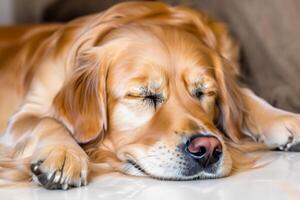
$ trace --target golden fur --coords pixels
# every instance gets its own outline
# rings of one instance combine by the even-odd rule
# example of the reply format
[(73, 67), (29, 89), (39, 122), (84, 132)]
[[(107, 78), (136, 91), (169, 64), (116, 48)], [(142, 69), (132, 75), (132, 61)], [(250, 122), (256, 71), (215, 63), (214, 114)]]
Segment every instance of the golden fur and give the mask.
[[(181, 180), (227, 176), (235, 169), (252, 163), (241, 152), (261, 148), (290, 150), (299, 140), (299, 115), (283, 111), (272, 107), (248, 90), (238, 85), (238, 47), (229, 35), (226, 27), (221, 23), (212, 20), (200, 12), (184, 7), (171, 7), (165, 4), (156, 2), (132, 2), (119, 4), (102, 13), (78, 19), (66, 24), (61, 24), (0, 28), (0, 130), (3, 134), (0, 141), (0, 177), (4, 180), (16, 180), (33, 179), (48, 188), (54, 189), (85, 185), (95, 172), (105, 173), (111, 171), (117, 171), (127, 174), (152, 177), (160, 179)], [(196, 133), (213, 135), (221, 141), (224, 152), (219, 168), (213, 173), (202, 173), (186, 176), (182, 175), (177, 161), (173, 162), (175, 149), (188, 137)], [(159, 101), (154, 105), (145, 98), (150, 94), (159, 95)], [(201, 89), (201, 98), (194, 97), (197, 89)], [(92, 163), (102, 163), (101, 167)], [(253, 144), (249, 139), (260, 143)], [(173, 171), (167, 167), (173, 165)], [(162, 153), (164, 148), (168, 153)]]

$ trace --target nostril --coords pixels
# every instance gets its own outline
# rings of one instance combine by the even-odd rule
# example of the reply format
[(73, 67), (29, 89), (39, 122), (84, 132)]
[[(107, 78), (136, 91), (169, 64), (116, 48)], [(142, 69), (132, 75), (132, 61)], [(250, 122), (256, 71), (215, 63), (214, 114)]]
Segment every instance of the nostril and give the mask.
[(199, 159), (205, 156), (207, 152), (207, 149), (203, 146), (198, 147), (196, 152), (193, 147), (192, 149), (189, 145), (187, 148), (187, 151), (194, 157), (198, 159)]
[(204, 157), (208, 154), (210, 154), (210, 145), (209, 140), (208, 140), (204, 137), (198, 137), (191, 139), (187, 144), (187, 150), (189, 154), (193, 157), (197, 159), (200, 159)]
[(219, 145), (216, 147), (215, 148), (212, 155), (215, 159), (219, 159), (222, 155), (223, 151), (222, 153), (222, 149), (220, 145)]

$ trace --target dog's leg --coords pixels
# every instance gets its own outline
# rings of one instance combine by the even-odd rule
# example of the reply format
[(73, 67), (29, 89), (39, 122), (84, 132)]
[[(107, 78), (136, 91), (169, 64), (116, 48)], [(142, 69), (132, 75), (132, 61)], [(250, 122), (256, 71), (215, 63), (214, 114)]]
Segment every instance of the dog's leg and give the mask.
[(300, 115), (278, 109), (272, 106), (262, 99), (258, 97), (251, 91), (247, 89), (243, 89), (243, 96), (247, 112), (244, 122), (244, 132), (255, 140), (261, 142), (265, 144), (271, 149), (277, 148), (281, 150), (290, 151), (300, 151), (299, 145), (300, 139)]
[[(33, 174), (33, 180), (34, 180), (42, 185), (46, 188), (51, 189), (66, 189), (70, 187), (77, 187), (82, 185), (86, 185), (88, 172), (88, 156), (72, 137), (68, 130), (61, 124), (52, 118), (43, 118), (39, 119), (27, 118), (23, 118), (19, 120), (23, 127), (29, 128), (25, 131), (19, 130), (23, 133), (19, 136), (17, 132), (18, 124), (18, 120), (10, 127), (11, 135), (11, 139), (15, 141), (14, 151), (14, 158), (17, 158), (31, 156), (31, 170)], [(13, 131), (16, 131), (14, 136)]]

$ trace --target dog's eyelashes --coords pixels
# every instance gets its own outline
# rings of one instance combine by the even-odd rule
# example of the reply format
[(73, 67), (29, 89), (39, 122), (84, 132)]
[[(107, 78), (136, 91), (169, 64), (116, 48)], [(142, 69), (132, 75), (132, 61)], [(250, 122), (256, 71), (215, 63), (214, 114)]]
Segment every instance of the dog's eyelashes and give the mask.
[(150, 106), (155, 108), (164, 101), (162, 94), (158, 94), (148, 91), (144, 91), (143, 93), (139, 94), (127, 94), (126, 97), (128, 99), (140, 99), (144, 102), (148, 104)]
[(194, 95), (197, 99), (201, 100), (204, 96), (211, 97), (216, 95), (216, 92), (212, 91), (205, 91), (205, 92), (201, 89), (196, 89), (193, 94), (193, 97)]
[(158, 93), (155, 93), (146, 88), (142, 88), (144, 89), (143, 92), (143, 97), (144, 95), (143, 101), (145, 101), (150, 104), (150, 105), (156, 109), (159, 104), (163, 102), (163, 98), (162, 94)]
[(155, 108), (163, 101), (162, 96), (159, 94), (150, 94), (146, 96), (145, 96), (143, 100), (149, 102), (149, 104), (150, 104)]
[(204, 96), (204, 92), (201, 90), (199, 89), (194, 92), (194, 96), (199, 99), (200, 99)]

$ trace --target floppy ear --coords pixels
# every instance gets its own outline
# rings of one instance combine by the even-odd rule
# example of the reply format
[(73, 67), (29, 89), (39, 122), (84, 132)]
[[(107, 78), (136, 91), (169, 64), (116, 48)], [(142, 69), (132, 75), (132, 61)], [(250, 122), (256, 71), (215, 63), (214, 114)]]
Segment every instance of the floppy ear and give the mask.
[(241, 139), (243, 135), (241, 133), (242, 125), (244, 118), (246, 114), (241, 92), (240, 88), (237, 83), (237, 79), (235, 74), (231, 70), (232, 67), (229, 61), (222, 59), (219, 57), (214, 57), (213, 60), (215, 67), (215, 75), (219, 88), (219, 96), (217, 101), (220, 111), (218, 120), (217, 124), (219, 129), (220, 129), (233, 141), (238, 143)]
[(67, 126), (78, 143), (86, 143), (97, 138), (99, 136), (104, 133), (107, 127), (106, 106), (106, 77), (108, 65), (104, 60), (100, 61), (95, 52), (87, 52), (78, 57), (77, 66), (74, 72), (55, 98), (54, 101), (54, 106), (58, 119)]
[(230, 139), (237, 143), (240, 141), (243, 135), (241, 132), (242, 128), (242, 124), (246, 114), (245, 108), (242, 97), (242, 93), (239, 85), (238, 84), (239, 69), (238, 60), (238, 46), (235, 42), (230, 36), (226, 26), (221, 23), (215, 22), (210, 22), (209, 25), (216, 38), (216, 47), (215, 45), (216, 52), (213, 56), (213, 61), (215, 68), (215, 76), (218, 83), (220, 92), (218, 101), (218, 105), (220, 110), (220, 114), (218, 124), (219, 128), (223, 130)]

